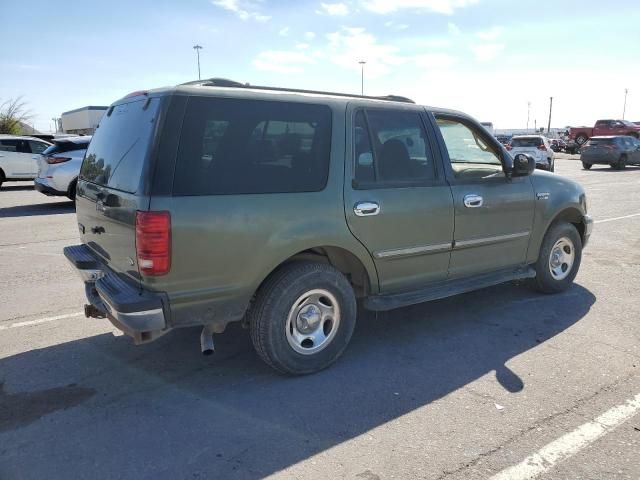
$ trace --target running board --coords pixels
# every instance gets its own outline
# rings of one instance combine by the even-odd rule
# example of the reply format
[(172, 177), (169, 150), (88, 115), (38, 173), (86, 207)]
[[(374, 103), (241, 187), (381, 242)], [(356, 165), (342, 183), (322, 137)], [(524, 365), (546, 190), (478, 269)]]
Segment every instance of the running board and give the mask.
[(537, 274), (531, 266), (515, 270), (509, 269), (460, 279), (448, 280), (420, 290), (395, 294), (371, 296), (364, 301), (365, 308), (374, 311), (385, 311), (448, 297), (488, 287), (515, 280), (534, 278)]

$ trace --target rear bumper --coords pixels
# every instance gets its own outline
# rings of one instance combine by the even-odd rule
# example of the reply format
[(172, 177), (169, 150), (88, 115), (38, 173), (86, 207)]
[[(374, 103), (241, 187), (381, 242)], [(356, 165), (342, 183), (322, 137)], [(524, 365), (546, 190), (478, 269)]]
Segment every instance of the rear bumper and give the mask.
[(34, 180), (34, 188), (41, 193), (46, 195), (57, 196), (66, 196), (68, 192), (57, 190), (44, 182), (39, 177)]
[(101, 316), (107, 317), (116, 327), (133, 338), (138, 344), (150, 341), (165, 333), (170, 329), (168, 325), (168, 301), (165, 295), (161, 293), (146, 291), (110, 269), (100, 261), (94, 253), (85, 245), (64, 247), (64, 255), (77, 270), (84, 282), (86, 295), (89, 302)]

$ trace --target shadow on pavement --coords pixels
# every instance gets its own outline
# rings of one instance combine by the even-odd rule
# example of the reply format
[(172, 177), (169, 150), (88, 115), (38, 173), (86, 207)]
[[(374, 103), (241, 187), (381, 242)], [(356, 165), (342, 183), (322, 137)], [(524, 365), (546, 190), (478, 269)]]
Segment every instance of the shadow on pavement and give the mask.
[[(38, 397), (32, 408), (44, 410), (23, 414), (20, 425), (14, 419), (0, 436), (0, 477), (44, 478), (53, 471), (61, 478), (227, 478), (260, 478), (279, 471), (424, 406), (494, 371), (497, 383), (513, 394), (528, 389), (520, 374), (505, 367), (506, 362), (555, 336), (585, 317), (596, 298), (579, 284), (561, 295), (541, 296), (522, 286), (509, 284), (383, 314), (362, 313), (350, 346), (335, 366), (313, 376), (290, 378), (277, 375), (259, 361), (250, 344), (247, 333), (235, 325), (216, 337), (216, 353), (210, 357), (200, 356), (198, 329), (175, 331), (153, 343), (135, 348), (127, 338), (104, 334), (0, 359), (0, 382), (4, 382), (5, 408), (16, 409), (6, 398), (28, 403), (30, 394)], [(54, 396), (55, 409), (41, 403), (43, 390), (63, 389)], [(62, 388), (71, 384), (75, 390), (72, 395)]]
[(34, 190), (34, 186), (33, 182), (26, 184), (15, 184), (7, 185), (8, 181), (4, 181), (0, 187), (0, 191), (21, 191)]
[(67, 200), (62, 202), (33, 204), (0, 208), (0, 218), (32, 216), (41, 216), (74, 213), (75, 211), (75, 202)]

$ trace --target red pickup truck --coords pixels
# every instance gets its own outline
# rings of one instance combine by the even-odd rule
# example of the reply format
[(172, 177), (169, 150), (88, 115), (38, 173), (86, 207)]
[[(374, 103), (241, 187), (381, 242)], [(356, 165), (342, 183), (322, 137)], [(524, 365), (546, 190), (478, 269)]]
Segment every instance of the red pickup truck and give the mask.
[(593, 128), (584, 127), (572, 128), (569, 129), (569, 139), (575, 141), (580, 147), (590, 138), (594, 136), (616, 136), (625, 135), (632, 136), (636, 138), (640, 138), (640, 126), (625, 120), (598, 120)]

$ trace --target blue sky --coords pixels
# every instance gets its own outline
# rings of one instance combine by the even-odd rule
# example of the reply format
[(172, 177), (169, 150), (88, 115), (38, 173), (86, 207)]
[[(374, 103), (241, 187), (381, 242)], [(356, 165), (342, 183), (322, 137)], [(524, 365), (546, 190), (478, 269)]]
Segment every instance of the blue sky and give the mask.
[(592, 124), (598, 118), (622, 116), (625, 87), (629, 89), (626, 119), (640, 121), (640, 3), (636, 0), (589, 1), (583, 0), (520, 2), (501, 0), (353, 0), (303, 1), (279, 0), (104, 1), (100, 2), (5, 0), (0, 3), (4, 42), (0, 46), (0, 101), (21, 95), (29, 103), (37, 129), (49, 131), (52, 118), (65, 111), (88, 105), (106, 105), (131, 91), (175, 84), (198, 78), (193, 44), (201, 44), (202, 77), (224, 77), (250, 83), (360, 93), (360, 60), (365, 60), (365, 94), (375, 95), (391, 93), (408, 96), (420, 103), (463, 110), (483, 121), (492, 121), (497, 128), (523, 128), (527, 121), (527, 102), (531, 102), (530, 127), (547, 125), (549, 96), (554, 96), (553, 126)]

